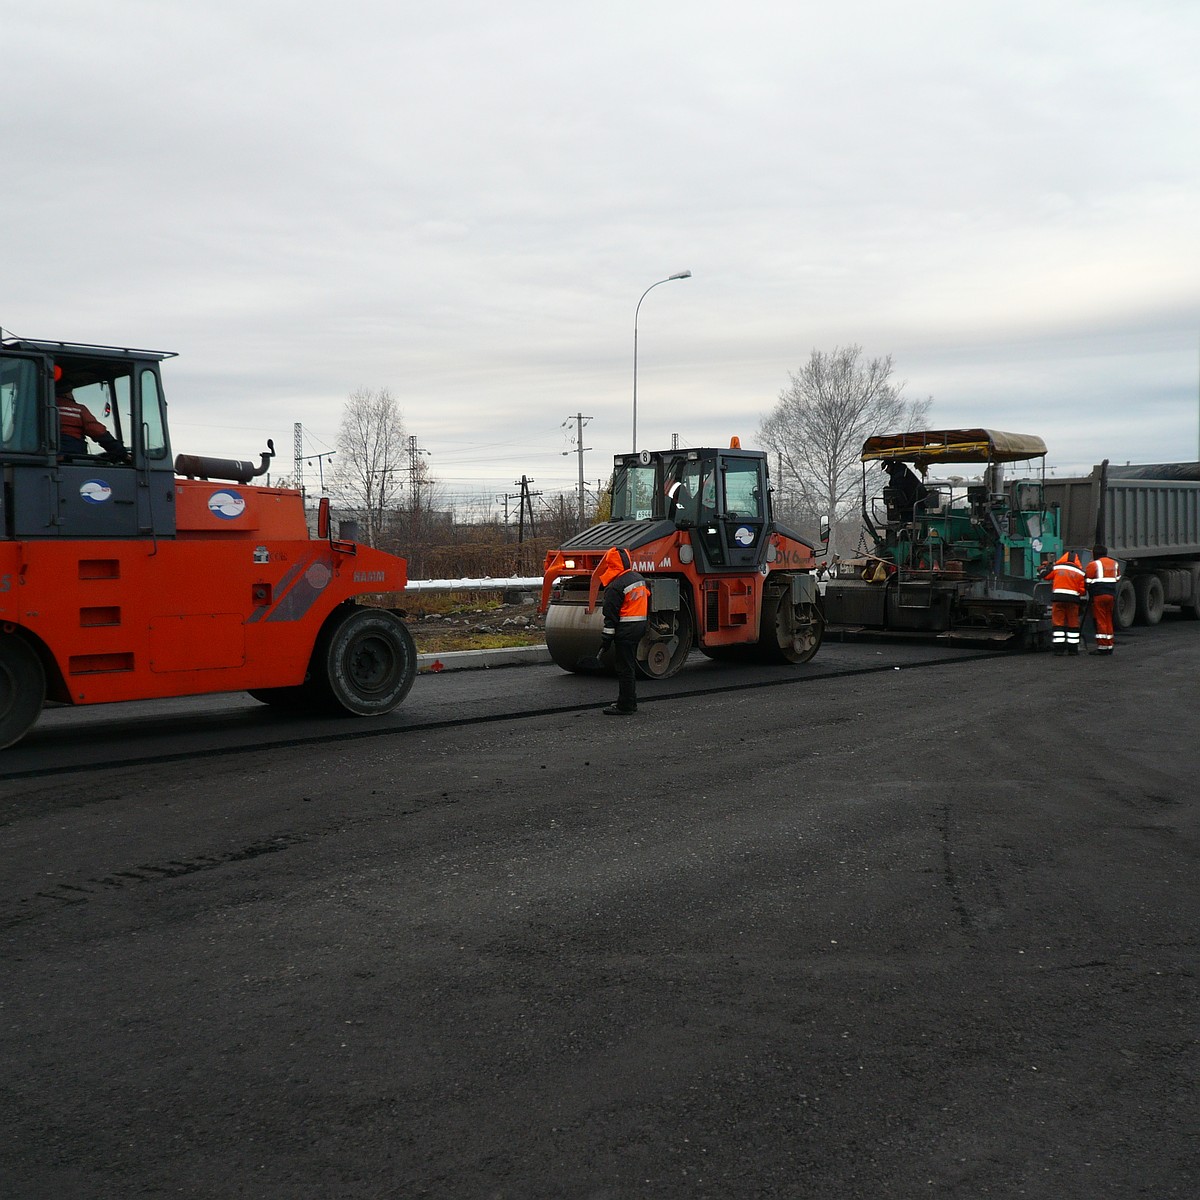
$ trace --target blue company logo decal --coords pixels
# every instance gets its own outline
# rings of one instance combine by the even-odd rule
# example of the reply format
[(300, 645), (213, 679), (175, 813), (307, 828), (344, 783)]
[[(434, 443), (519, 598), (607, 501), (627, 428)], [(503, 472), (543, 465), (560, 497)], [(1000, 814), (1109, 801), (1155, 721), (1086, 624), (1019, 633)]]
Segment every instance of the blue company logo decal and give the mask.
[(243, 514), (246, 504), (245, 499), (238, 493), (230, 489), (223, 489), (214, 493), (209, 497), (208, 506), (214, 516), (227, 520), (235, 520)]
[(752, 544), (754, 540), (754, 532), (750, 527), (742, 526), (737, 528), (734, 535), (735, 541), (742, 546), (748, 546)]
[(102, 504), (109, 500), (112, 494), (112, 489), (103, 480), (89, 480), (80, 485), (79, 494), (84, 501), (93, 504)]

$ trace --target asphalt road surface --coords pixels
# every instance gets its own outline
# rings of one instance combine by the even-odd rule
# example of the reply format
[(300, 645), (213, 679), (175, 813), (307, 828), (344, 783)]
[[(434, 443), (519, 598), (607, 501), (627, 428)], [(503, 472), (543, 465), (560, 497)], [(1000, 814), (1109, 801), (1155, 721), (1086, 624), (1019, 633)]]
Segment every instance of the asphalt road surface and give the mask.
[(536, 667), (419, 680), (402, 712), (383, 722), (289, 722), (240, 698), (48, 713), (31, 738), (0, 760), (0, 1195), (7, 1197), (482, 1197), (611, 1200), (628, 1197), (1194, 1197), (1200, 1184), (1197, 1024), (1197, 749), (1200, 745), (1200, 626), (1171, 619), (1122, 637), (1114, 660), (963, 652), (934, 647), (828, 644), (808, 667), (733, 671), (700, 660), (671, 681), (645, 686), (635, 719), (601, 717), (616, 684)]

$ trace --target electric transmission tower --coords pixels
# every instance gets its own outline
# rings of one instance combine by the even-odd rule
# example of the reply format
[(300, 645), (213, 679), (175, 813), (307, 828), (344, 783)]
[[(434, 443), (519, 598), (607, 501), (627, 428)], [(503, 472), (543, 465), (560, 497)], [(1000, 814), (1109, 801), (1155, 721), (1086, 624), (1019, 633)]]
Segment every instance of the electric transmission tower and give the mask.
[(304, 487), (303, 431), (301, 422), (294, 422), (294, 459), (295, 487), (300, 490), (303, 499), (305, 494)]

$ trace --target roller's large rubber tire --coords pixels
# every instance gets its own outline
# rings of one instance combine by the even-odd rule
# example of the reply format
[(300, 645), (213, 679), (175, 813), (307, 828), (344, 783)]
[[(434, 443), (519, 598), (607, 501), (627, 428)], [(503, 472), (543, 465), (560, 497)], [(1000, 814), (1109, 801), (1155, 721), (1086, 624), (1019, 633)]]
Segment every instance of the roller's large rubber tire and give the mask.
[(1156, 575), (1143, 575), (1134, 577), (1134, 588), (1136, 596), (1137, 614), (1138, 623), (1150, 626), (1157, 625), (1163, 617), (1165, 595), (1161, 580)]
[[(638, 673), (645, 677), (655, 679), (669, 678), (678, 672), (686, 662), (695, 641), (694, 624), (690, 608), (686, 602), (681, 602), (679, 609), (671, 614), (653, 614), (646, 634), (639, 645), (638, 654)], [(673, 636), (668, 638), (656, 637), (653, 631), (656, 625), (662, 625), (674, 623)]]
[(315, 647), (307, 686), (319, 708), (359, 716), (384, 715), (394, 710), (408, 693), (416, 677), (417, 655), (411, 635), (400, 618), (388, 610), (365, 607), (352, 607), (335, 617), (322, 632)]
[(13, 745), (23, 737), (37, 720), (45, 701), (46, 681), (44, 668), (33, 648), (19, 636), (0, 633), (0, 749)]
[(1118, 582), (1114, 605), (1114, 624), (1116, 629), (1128, 629), (1134, 624), (1137, 614), (1137, 600), (1133, 580), (1124, 577)]

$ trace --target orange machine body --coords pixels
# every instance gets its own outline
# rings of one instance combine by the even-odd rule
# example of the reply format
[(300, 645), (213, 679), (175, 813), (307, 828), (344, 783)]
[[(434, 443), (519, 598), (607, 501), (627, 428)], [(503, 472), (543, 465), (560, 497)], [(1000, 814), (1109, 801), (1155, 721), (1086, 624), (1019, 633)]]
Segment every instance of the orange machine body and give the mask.
[[(160, 365), (169, 353), (79, 344), (6, 339), (0, 350), (0, 747), (18, 740), (36, 720), (45, 699), (82, 704), (242, 690), (281, 708), (377, 715), (389, 712), (404, 698), (415, 674), (417, 653), (396, 610), (353, 603), (360, 595), (395, 596), (408, 583), (404, 559), (330, 535), (328, 501), (319, 506), (316, 536), (310, 532), (302, 491), (251, 482), (266, 474), (275, 451), (270, 441), (260, 463), (185, 455), (172, 458)], [(63, 438), (57, 401), (67, 394), (95, 415), (99, 449)]]
[(611, 518), (584, 530), (545, 557), (540, 608), (546, 615), (547, 644), (552, 657), (565, 669), (574, 670), (596, 658), (600, 641), (598, 564), (605, 551), (614, 546), (627, 550), (634, 566), (651, 585), (650, 620), (637, 660), (643, 674), (662, 678), (678, 671), (693, 648), (713, 657), (737, 658), (746, 652), (771, 661), (804, 662), (818, 650), (823, 626), (816, 575), (816, 547), (775, 520), (771, 509), (766, 455), (741, 448), (736, 442), (727, 451), (710, 448), (648, 452), (616, 457)]
[(0, 543), (0, 623), (17, 627), (38, 641), (56, 668), (46, 675), (49, 699), (79, 704), (226, 691), (297, 686), (304, 681), (317, 633), (337, 605), (365, 593), (400, 593), (407, 583), (405, 560), (357, 544), (309, 537), (299, 491), (177, 479), (177, 532), (173, 540), (30, 540)]

